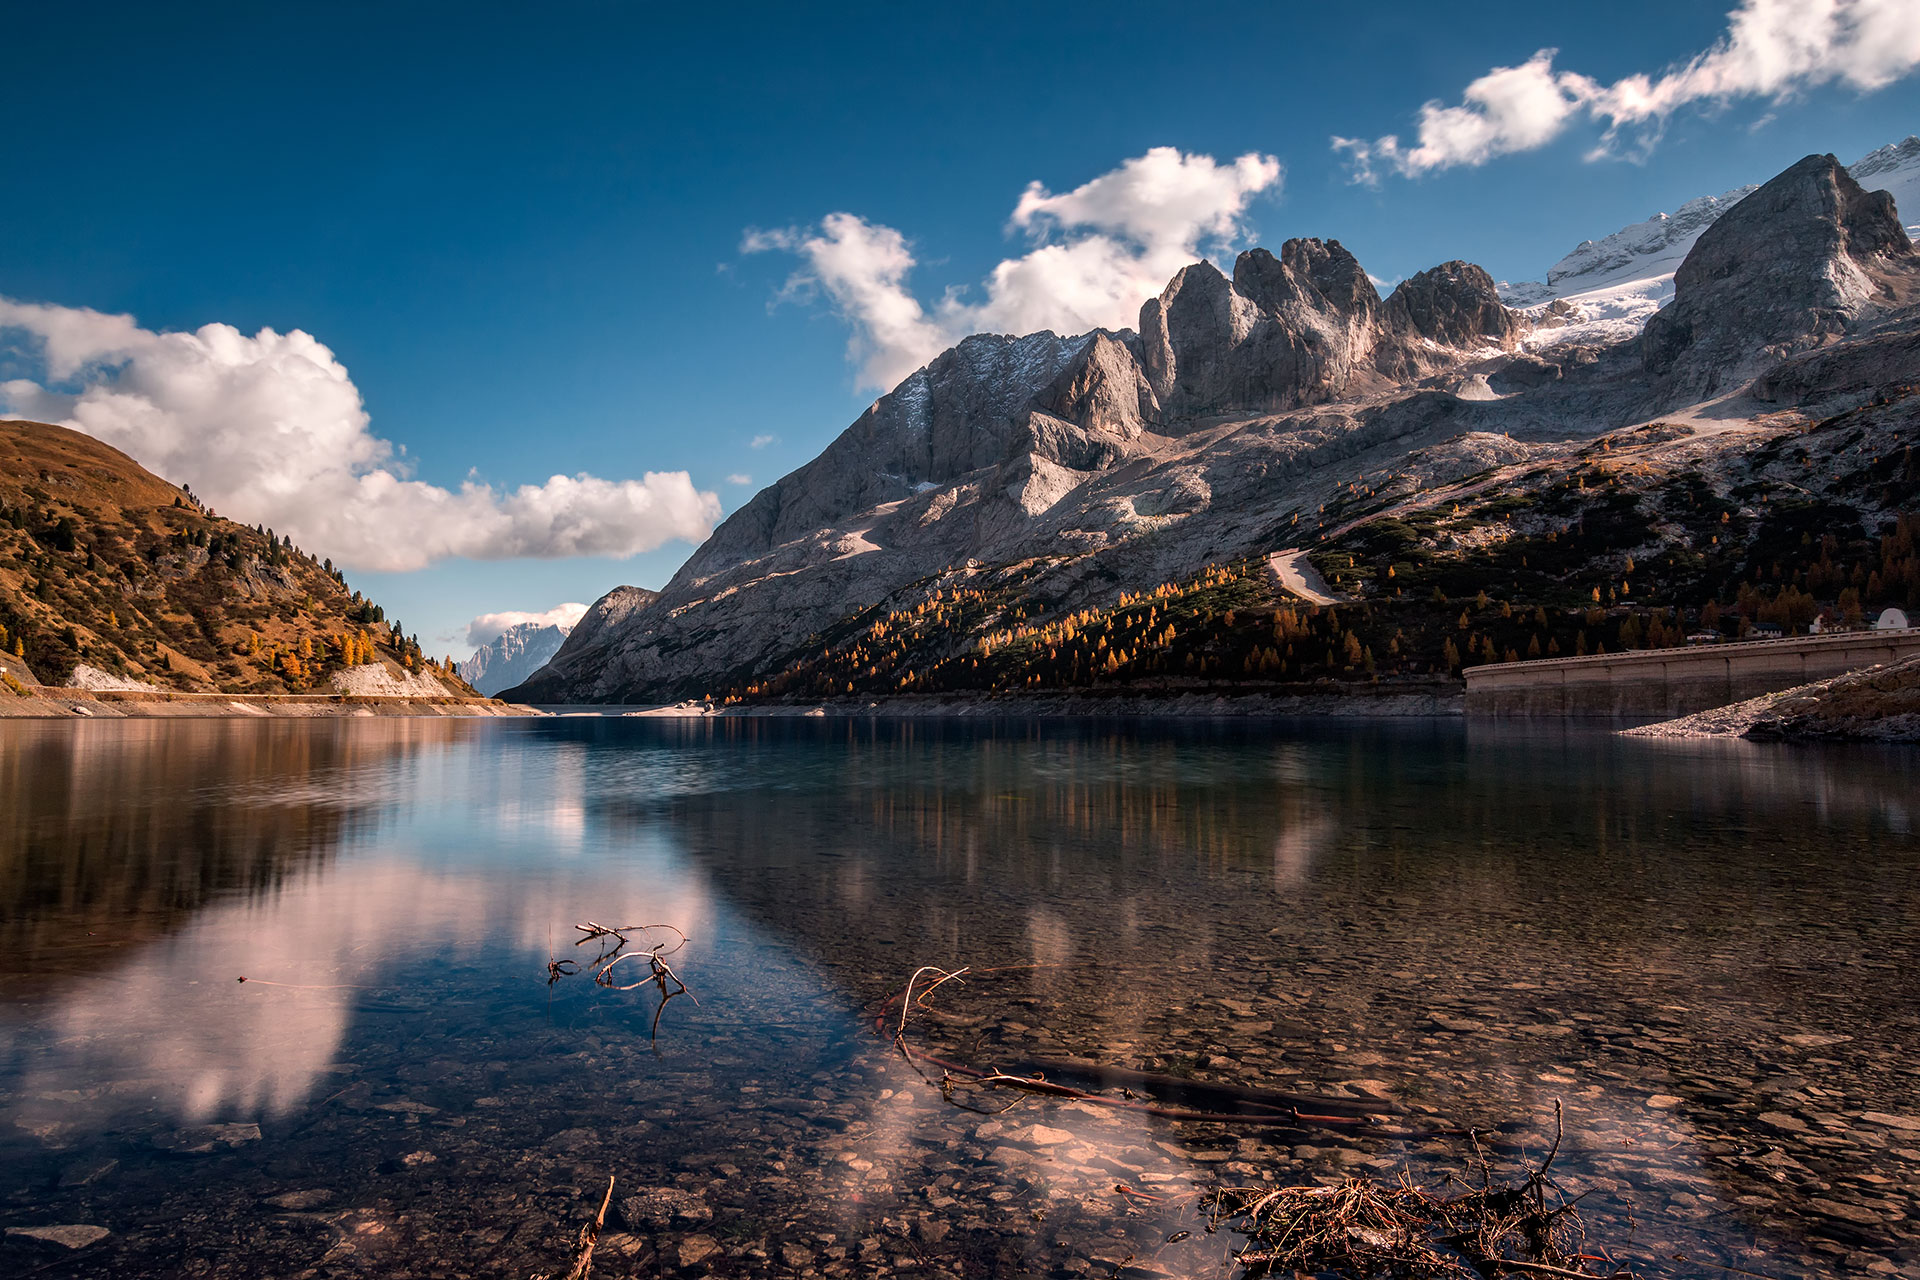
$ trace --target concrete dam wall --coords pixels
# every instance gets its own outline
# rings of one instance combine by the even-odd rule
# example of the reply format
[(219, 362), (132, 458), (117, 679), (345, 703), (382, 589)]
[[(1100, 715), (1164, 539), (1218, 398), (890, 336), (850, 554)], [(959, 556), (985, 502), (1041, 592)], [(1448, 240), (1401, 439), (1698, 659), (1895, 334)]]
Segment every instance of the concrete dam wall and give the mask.
[(1466, 711), (1469, 716), (1669, 718), (1721, 706), (1855, 670), (1920, 654), (1920, 628), (1894, 631), (1867, 631), (1486, 665), (1466, 669)]

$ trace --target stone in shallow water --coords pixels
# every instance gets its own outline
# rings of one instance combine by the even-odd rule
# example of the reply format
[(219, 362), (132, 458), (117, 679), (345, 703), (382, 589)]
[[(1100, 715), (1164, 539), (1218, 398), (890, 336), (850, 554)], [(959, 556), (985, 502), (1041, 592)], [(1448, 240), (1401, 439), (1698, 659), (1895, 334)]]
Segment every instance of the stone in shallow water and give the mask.
[(64, 1189), (86, 1186), (107, 1176), (118, 1168), (118, 1160), (110, 1157), (92, 1160), (83, 1160), (69, 1165), (62, 1169), (59, 1179), (59, 1186)]
[(1433, 1016), (1429, 1021), (1435, 1027), (1451, 1032), (1463, 1034), (1476, 1033), (1485, 1030), (1485, 1024), (1474, 1020), (1449, 1017)]
[(231, 1149), (260, 1139), (262, 1135), (258, 1125), (251, 1123), (227, 1123), (185, 1127), (155, 1137), (152, 1144), (160, 1149), (178, 1154), (207, 1154), (215, 1151)]
[(698, 1195), (675, 1187), (662, 1186), (641, 1189), (619, 1200), (619, 1208), (623, 1221), (631, 1228), (664, 1228), (670, 1226), (709, 1222), (715, 1217), (712, 1208)]
[(1019, 1132), (1014, 1137), (1039, 1146), (1049, 1146), (1061, 1144), (1070, 1141), (1073, 1135), (1067, 1131), (1036, 1124)]
[(96, 1225), (84, 1224), (64, 1224), (39, 1227), (22, 1227), (8, 1228), (7, 1235), (25, 1237), (61, 1245), (70, 1249), (80, 1249), (104, 1239), (112, 1233), (107, 1229)]
[(301, 1211), (311, 1209), (327, 1202), (333, 1198), (334, 1193), (328, 1189), (312, 1188), (280, 1193), (266, 1198), (264, 1203), (275, 1208), (291, 1211)]
[(1808, 1049), (1831, 1046), (1851, 1041), (1853, 1037), (1848, 1035), (1804, 1033), (1784, 1035), (1780, 1038), (1787, 1044), (1797, 1048)]
[(1823, 1216), (1861, 1225), (1874, 1225), (1885, 1222), (1887, 1215), (1861, 1205), (1847, 1204), (1816, 1198), (1809, 1201), (1813, 1210)]
[(696, 1267), (721, 1251), (721, 1245), (713, 1237), (702, 1235), (693, 1235), (680, 1240), (677, 1250), (677, 1254), (680, 1265), (684, 1268)]

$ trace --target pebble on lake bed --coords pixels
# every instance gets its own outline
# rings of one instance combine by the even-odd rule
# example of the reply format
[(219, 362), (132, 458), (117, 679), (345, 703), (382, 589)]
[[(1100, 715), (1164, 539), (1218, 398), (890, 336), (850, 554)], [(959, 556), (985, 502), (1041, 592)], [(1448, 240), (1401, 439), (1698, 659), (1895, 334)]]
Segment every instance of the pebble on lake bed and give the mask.
[(669, 1186), (643, 1188), (619, 1200), (618, 1207), (622, 1219), (631, 1230), (655, 1229), (709, 1222), (714, 1218), (713, 1209), (699, 1195)]
[(36, 1227), (16, 1227), (7, 1229), (7, 1235), (29, 1238), (60, 1245), (70, 1249), (81, 1249), (108, 1237), (112, 1233), (107, 1229), (96, 1225), (84, 1224), (65, 1224)]
[(159, 1149), (177, 1154), (207, 1154), (221, 1150), (226, 1150), (260, 1140), (262, 1136), (259, 1125), (251, 1123), (227, 1123), (186, 1127), (155, 1136), (152, 1144)]

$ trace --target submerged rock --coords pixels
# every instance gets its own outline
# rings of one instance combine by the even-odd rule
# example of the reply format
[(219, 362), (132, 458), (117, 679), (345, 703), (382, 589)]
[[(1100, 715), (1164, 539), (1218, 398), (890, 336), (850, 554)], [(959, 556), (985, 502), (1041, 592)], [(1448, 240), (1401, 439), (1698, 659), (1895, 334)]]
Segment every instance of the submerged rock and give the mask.
[(106, 1228), (89, 1224), (66, 1224), (37, 1227), (8, 1228), (7, 1235), (33, 1239), (60, 1245), (69, 1249), (78, 1249), (86, 1247), (108, 1237), (112, 1233)]
[(161, 1150), (177, 1154), (206, 1154), (230, 1149), (260, 1140), (262, 1136), (259, 1126), (253, 1123), (224, 1123), (185, 1127), (155, 1137), (152, 1144)]
[(699, 1195), (671, 1186), (646, 1187), (618, 1200), (620, 1215), (627, 1226), (634, 1229), (680, 1227), (709, 1222), (715, 1217), (712, 1207)]

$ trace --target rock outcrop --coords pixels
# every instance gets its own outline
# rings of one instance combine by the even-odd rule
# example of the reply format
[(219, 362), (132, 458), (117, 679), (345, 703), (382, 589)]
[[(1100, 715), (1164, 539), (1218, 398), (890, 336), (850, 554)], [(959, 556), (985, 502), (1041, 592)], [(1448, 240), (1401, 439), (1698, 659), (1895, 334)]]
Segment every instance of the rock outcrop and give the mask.
[(1649, 320), (1641, 344), (1646, 370), (1661, 381), (1664, 398), (1675, 404), (1735, 389), (1786, 356), (1839, 339), (1874, 317), (1913, 301), (1920, 279), (1920, 264), (1889, 193), (1865, 190), (1832, 155), (1808, 156), (1739, 202), (1701, 235), (1675, 274), (1676, 301)]
[(1451, 261), (1407, 279), (1384, 303), (1357, 260), (1337, 241), (1297, 239), (1286, 242), (1278, 256), (1259, 248), (1239, 254), (1231, 281), (1205, 261), (1185, 269), (1141, 310), (1140, 337), (1147, 379), (1169, 422), (1229, 413), (1281, 411), (1368, 394), (1451, 368), (1476, 355), (1512, 349), (1525, 327), (1500, 301), (1493, 279), (1473, 264)]
[[(1399, 346), (1410, 346), (1423, 353), (1433, 347), (1457, 351), (1511, 350), (1524, 331), (1524, 323), (1500, 301), (1495, 283), (1481, 267), (1457, 259), (1419, 273), (1404, 281), (1386, 301), (1387, 327)], [(1409, 353), (1406, 367), (1421, 367)], [(1452, 363), (1443, 355), (1434, 364)]]

